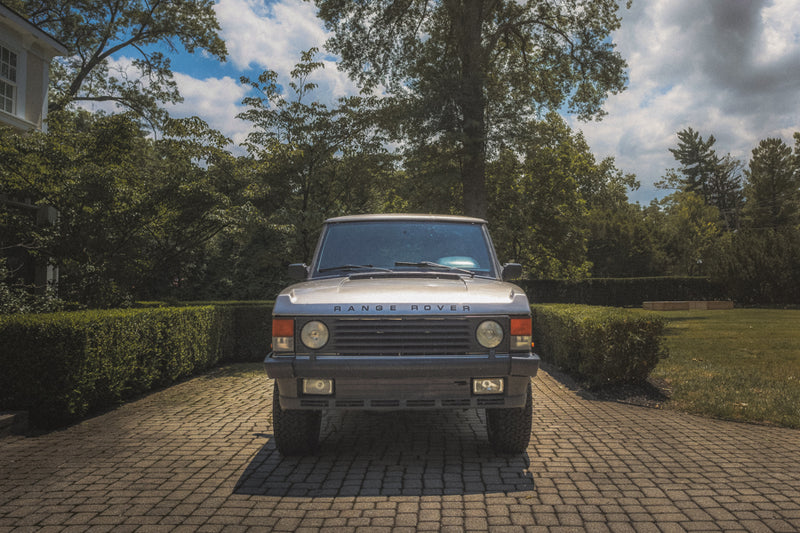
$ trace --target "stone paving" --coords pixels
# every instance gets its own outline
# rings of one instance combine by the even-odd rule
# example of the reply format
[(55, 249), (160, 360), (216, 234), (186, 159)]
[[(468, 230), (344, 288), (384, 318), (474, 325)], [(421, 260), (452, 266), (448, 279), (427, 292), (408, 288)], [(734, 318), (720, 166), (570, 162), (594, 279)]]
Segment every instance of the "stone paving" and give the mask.
[(284, 459), (276, 451), (270, 434), (271, 386), (259, 365), (236, 365), (184, 382), (67, 429), (33, 437), (10, 436), (0, 439), (0, 531), (347, 531), (650, 531), (800, 531), (800, 431), (710, 420), (680, 413), (588, 399), (544, 371), (534, 378), (534, 431), (527, 455), (498, 457), (487, 444), (482, 414), (473, 411), (324, 415), (320, 453), (312, 458)]

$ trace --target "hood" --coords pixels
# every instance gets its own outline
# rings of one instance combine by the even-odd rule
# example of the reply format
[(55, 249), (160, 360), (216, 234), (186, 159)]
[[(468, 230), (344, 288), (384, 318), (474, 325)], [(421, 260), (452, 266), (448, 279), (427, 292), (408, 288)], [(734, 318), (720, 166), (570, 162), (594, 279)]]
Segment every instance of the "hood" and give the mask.
[(443, 315), (462, 314), (526, 314), (530, 312), (528, 301), (523, 291), (516, 285), (498, 280), (454, 275), (392, 276), (373, 275), (344, 277), (313, 280), (293, 285), (282, 291), (276, 300), (274, 315), (316, 316), (439, 314)]

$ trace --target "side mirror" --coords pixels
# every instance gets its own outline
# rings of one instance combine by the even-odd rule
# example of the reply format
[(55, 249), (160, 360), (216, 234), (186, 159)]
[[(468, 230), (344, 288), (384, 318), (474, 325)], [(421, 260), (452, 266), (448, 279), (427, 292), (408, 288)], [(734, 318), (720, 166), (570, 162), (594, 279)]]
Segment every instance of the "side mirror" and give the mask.
[(517, 263), (505, 263), (502, 268), (502, 280), (507, 281), (518, 279), (522, 276), (523, 272), (522, 265)]
[(289, 278), (296, 280), (305, 280), (308, 276), (308, 265), (304, 264), (290, 264), (288, 268)]

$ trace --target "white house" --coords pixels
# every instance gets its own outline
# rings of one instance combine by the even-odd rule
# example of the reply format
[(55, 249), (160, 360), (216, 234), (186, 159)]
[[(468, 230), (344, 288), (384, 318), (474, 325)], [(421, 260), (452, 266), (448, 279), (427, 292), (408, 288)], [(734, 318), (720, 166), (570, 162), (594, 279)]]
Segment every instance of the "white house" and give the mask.
[(49, 70), (50, 63), (53, 57), (67, 55), (67, 48), (42, 30), (11, 9), (0, 3), (0, 122), (9, 125), (19, 131), (41, 130), (45, 128), (48, 98)]
[[(46, 129), (46, 118), (48, 103), (49, 69), (53, 57), (67, 55), (67, 48), (42, 30), (8, 7), (0, 3), (0, 124), (7, 125), (19, 133)], [(56, 285), (58, 279), (58, 269), (48, 261), (35, 262), (24, 249), (6, 244), (0, 236), (0, 245), (5, 244), (4, 255), (9, 267), (26, 283), (35, 285), (40, 293), (47, 287)], [(54, 223), (59, 213), (51, 206), (36, 206), (27, 198), (8, 197), (0, 192), (0, 203), (4, 209), (20, 210), (35, 218), (38, 224)]]

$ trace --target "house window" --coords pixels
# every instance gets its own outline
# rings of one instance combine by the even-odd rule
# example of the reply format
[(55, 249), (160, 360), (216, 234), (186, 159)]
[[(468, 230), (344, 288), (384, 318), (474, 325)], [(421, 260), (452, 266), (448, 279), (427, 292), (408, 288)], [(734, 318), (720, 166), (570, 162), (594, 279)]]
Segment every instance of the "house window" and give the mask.
[(13, 114), (15, 111), (17, 71), (17, 54), (1, 45), (0, 46), (0, 110)]

